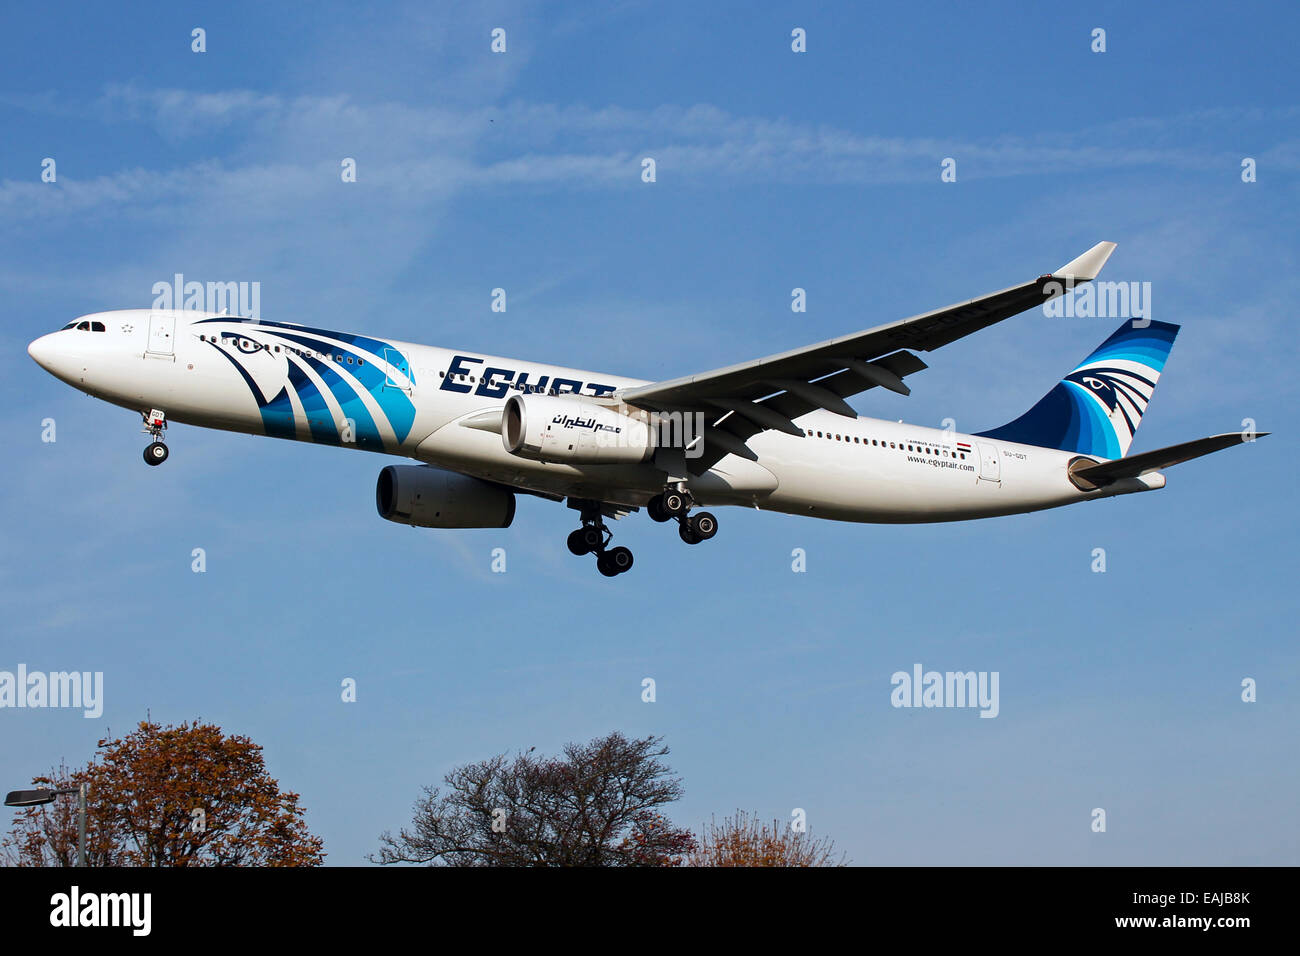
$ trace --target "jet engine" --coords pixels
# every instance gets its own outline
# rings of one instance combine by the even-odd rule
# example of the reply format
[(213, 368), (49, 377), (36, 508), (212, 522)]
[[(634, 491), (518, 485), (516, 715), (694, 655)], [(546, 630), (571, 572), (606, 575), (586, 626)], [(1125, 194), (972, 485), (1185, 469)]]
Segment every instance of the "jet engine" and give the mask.
[(505, 449), (510, 453), (533, 460), (563, 463), (609, 464), (641, 463), (650, 459), (655, 449), (654, 432), (645, 413), (628, 414), (616, 408), (599, 404), (580, 395), (513, 394), (506, 403), (503, 415), (501, 433)]
[(419, 527), (456, 529), (475, 528), (507, 528), (512, 523), (516, 506), (515, 494), (508, 489), (468, 476), (424, 465), (401, 466), (389, 465), (380, 472), (376, 488), (376, 502), (379, 515), (387, 520)]

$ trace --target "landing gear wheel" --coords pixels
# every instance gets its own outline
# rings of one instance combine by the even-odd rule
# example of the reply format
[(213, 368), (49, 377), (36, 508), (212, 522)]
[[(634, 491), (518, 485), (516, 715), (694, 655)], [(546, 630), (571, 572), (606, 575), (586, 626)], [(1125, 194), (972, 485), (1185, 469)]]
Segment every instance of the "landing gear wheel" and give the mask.
[(166, 461), (169, 456), (169, 451), (167, 445), (160, 441), (156, 441), (148, 445), (144, 451), (143, 456), (146, 463), (152, 466), (156, 466)]
[(670, 518), (683, 516), (689, 509), (689, 502), (685, 494), (677, 491), (670, 490), (664, 492), (659, 498), (661, 510)]
[(690, 527), (698, 542), (710, 539), (717, 534), (718, 525), (715, 516), (708, 512), (700, 512), (684, 520)]
[(614, 536), (603, 520), (604, 507), (600, 502), (583, 499), (576, 500), (570, 499), (570, 506), (580, 511), (582, 525), (567, 537), (567, 547), (575, 555), (595, 554), (597, 567), (600, 573), (607, 577), (612, 577), (631, 569), (633, 562), (632, 552), (626, 547), (609, 547)]
[(633, 564), (633, 554), (627, 547), (617, 547), (599, 554), (597, 561), (597, 567), (601, 574), (608, 577), (612, 577), (630, 570)]
[(586, 549), (584, 553), (588, 553), (601, 550), (605, 544), (604, 529), (603, 525), (591, 524), (580, 528), (576, 533), (581, 539)]
[(567, 545), (570, 551), (575, 555), (581, 556), (590, 553), (591, 549), (586, 542), (585, 529), (579, 528), (571, 533), (567, 539)]
[(689, 520), (684, 520), (679, 523), (679, 535), (682, 541), (692, 545), (700, 543), (701, 540), (693, 529)]
[(655, 496), (648, 501), (646, 508), (648, 516), (655, 522), (662, 523), (671, 519), (671, 516), (666, 513), (663, 509), (662, 496)]

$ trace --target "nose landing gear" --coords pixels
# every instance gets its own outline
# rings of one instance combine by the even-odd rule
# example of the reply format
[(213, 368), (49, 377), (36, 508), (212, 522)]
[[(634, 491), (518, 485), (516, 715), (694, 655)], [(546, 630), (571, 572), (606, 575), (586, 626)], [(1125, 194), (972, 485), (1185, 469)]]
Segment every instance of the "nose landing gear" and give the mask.
[(144, 425), (143, 431), (151, 436), (155, 440), (145, 448), (143, 455), (144, 460), (148, 465), (155, 466), (165, 462), (169, 456), (169, 450), (166, 444), (161, 440), (166, 429), (167, 424), (164, 412), (152, 408), (148, 413), (142, 413)]

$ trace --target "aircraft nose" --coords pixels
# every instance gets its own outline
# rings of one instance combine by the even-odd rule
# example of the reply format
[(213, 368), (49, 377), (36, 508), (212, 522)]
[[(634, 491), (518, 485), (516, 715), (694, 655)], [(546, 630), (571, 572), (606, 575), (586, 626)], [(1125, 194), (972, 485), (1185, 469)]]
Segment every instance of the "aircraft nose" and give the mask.
[(51, 372), (58, 346), (52, 341), (55, 334), (51, 333), (40, 337), (30, 343), (27, 350), (30, 357), (46, 370)]

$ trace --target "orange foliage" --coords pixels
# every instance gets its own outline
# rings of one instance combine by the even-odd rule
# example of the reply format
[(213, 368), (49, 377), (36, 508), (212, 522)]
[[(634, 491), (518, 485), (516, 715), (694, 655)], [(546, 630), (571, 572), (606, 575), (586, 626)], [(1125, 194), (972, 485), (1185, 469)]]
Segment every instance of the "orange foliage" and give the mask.
[(720, 826), (714, 819), (702, 829), (697, 848), (687, 855), (687, 865), (706, 867), (804, 867), (845, 865), (843, 859), (835, 860), (833, 842), (827, 839), (814, 840), (808, 831), (796, 832), (774, 819), (770, 827), (740, 810), (734, 818), (726, 818)]
[[(71, 787), (87, 782), (87, 865), (109, 866), (280, 866), (321, 865), (322, 841), (308, 832), (296, 793), (282, 791), (266, 771), (261, 748), (245, 736), (225, 735), (217, 725), (192, 723), (164, 727), (146, 720), (132, 733), (120, 739), (100, 739), (98, 756), (84, 769), (70, 772), (65, 766), (33, 781), (36, 786)], [(24, 809), (0, 843), (0, 853), (9, 864), (24, 866), (75, 866), (77, 851), (77, 801), (75, 796), (59, 798), (52, 804)]]

